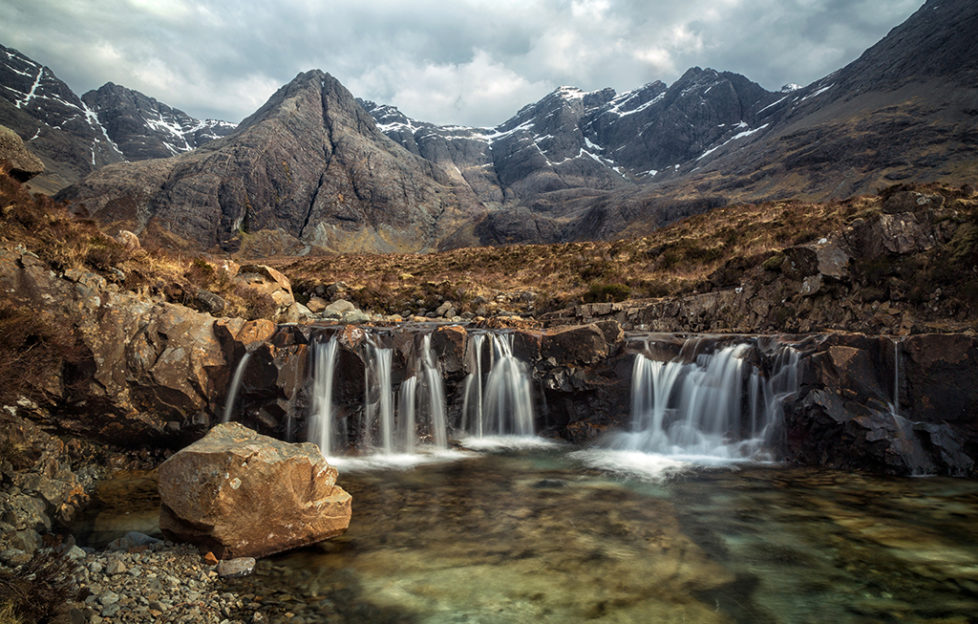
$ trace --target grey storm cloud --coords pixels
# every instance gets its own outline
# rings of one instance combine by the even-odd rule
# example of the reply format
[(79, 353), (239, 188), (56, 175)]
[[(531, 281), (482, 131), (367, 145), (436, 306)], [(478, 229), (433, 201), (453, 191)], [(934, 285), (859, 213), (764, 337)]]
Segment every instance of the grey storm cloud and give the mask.
[(318, 68), (333, 74), (357, 96), (398, 106), (408, 115), (428, 122), (494, 126), (559, 85), (571, 85), (590, 90), (609, 86), (624, 92), (656, 79), (671, 82), (693, 65), (741, 73), (771, 90), (789, 82), (807, 84), (847, 64), (921, 6), (923, 0), (545, 0), (534, 2), (507, 0), (404, 1), (396, 0), (283, 0), (278, 2), (158, 0), (7, 0), (0, 5), (0, 42), (44, 63), (79, 93), (110, 81), (133, 88), (196, 116), (238, 121), (258, 108), (277, 88), (302, 71)]

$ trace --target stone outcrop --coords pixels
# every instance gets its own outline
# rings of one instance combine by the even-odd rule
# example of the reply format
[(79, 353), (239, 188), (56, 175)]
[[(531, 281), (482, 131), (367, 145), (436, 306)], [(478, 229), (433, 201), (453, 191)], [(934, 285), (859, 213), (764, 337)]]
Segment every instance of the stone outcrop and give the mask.
[[(545, 330), (511, 330), (513, 354), (529, 366), (537, 409), (537, 429), (540, 433), (585, 443), (608, 431), (627, 428), (630, 420), (630, 385), (635, 352), (663, 361), (695, 357), (695, 353), (741, 342), (756, 345), (752, 357), (763, 372), (774, 369), (779, 345), (792, 344), (801, 353), (801, 392), (785, 403), (785, 428), (772, 449), (786, 462), (898, 474), (930, 473), (962, 475), (972, 474), (978, 453), (978, 392), (971, 380), (978, 369), (978, 340), (963, 334), (921, 334), (895, 340), (858, 334), (819, 334), (799, 336), (652, 334), (648, 345), (640, 334), (627, 338), (616, 320), (605, 320), (594, 324)], [(340, 344), (333, 395), (339, 418), (358, 422), (363, 408), (366, 332), (351, 325), (332, 327), (301, 326), (281, 327), (252, 353), (237, 418), (273, 436), (302, 435), (311, 406), (310, 345), (337, 336)], [(370, 340), (393, 351), (392, 382), (397, 385), (412, 372), (423, 333), (431, 331), (431, 349), (444, 379), (450, 427), (460, 424), (466, 377), (475, 368), (474, 342), (464, 328), (447, 326), (429, 330), (374, 331)], [(893, 390), (895, 351), (899, 356), (899, 389)], [(696, 349), (685, 348), (687, 337), (697, 338)]]
[(978, 453), (978, 394), (972, 379), (978, 367), (978, 342), (973, 336), (932, 334), (912, 336), (897, 342), (889, 338), (839, 334), (813, 338), (806, 354), (806, 374), (802, 393), (790, 402), (786, 411), (783, 456), (793, 463), (893, 474), (943, 474), (965, 476), (973, 474)]
[(0, 412), (0, 518), (0, 561), (10, 564), (22, 563), (30, 558), (42, 543), (42, 535), (65, 527), (89, 501), (94, 479), (102, 471), (92, 465), (77, 472), (71, 469), (71, 456), (78, 453), (80, 446), (77, 442), (70, 446), (46, 432), (25, 415), (35, 417), (39, 407), (23, 399), (20, 405), (6, 405)]
[(0, 173), (9, 175), (19, 182), (25, 182), (44, 172), (44, 163), (26, 148), (21, 138), (13, 131), (5, 126), (0, 125)]
[[(34, 254), (16, 249), (0, 249), (0, 285), (8, 301), (21, 307), (50, 312), (52, 322), (70, 327), (77, 342), (73, 359), (47, 369), (44, 376), (31, 381), (45, 400), (45, 406), (58, 408), (58, 428), (125, 446), (185, 443), (202, 434), (223, 410), (233, 368), (247, 349), (270, 339), (277, 327), (271, 320), (246, 321), (239, 318), (219, 318), (176, 304), (126, 291), (94, 272), (72, 268), (58, 274)], [(266, 285), (291, 298), (283, 286), (267, 276)]]
[(214, 427), (205, 437), (175, 454), (159, 467), (159, 486), (162, 502), (160, 525), (165, 535), (175, 540), (191, 542), (223, 559), (263, 556), (318, 542), (342, 534), (350, 524), (352, 496), (336, 485), (337, 470), (328, 465), (316, 446), (310, 443), (290, 444), (260, 435), (235, 422)]

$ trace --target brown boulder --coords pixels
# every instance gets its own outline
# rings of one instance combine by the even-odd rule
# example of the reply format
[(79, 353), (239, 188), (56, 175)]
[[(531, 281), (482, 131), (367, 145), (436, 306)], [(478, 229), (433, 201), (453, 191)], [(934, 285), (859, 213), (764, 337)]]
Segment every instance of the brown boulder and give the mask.
[(21, 182), (25, 182), (44, 172), (45, 167), (42, 161), (27, 149), (19, 135), (8, 127), (0, 125), (0, 172), (7, 173), (15, 179)]
[(295, 302), (290, 281), (280, 272), (266, 265), (242, 265), (234, 279), (237, 283), (247, 286), (270, 296), (277, 306), (281, 309), (286, 309)]
[(168, 538), (193, 543), (223, 559), (252, 556), (259, 557), (315, 543), (341, 534), (349, 527), (352, 497), (335, 483), (338, 471), (327, 463), (315, 445), (310, 443), (291, 444), (261, 435), (237, 423), (226, 423), (214, 428), (202, 439), (176, 453), (159, 467), (159, 489), (162, 501), (160, 528)]

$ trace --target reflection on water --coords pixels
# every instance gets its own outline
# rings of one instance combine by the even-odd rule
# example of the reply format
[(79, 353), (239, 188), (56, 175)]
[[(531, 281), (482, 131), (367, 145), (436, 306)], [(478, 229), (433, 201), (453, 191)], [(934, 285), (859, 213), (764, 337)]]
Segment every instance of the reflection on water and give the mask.
[(354, 519), (348, 533), (323, 545), (261, 561), (254, 576), (232, 582), (231, 588), (246, 596), (261, 596), (272, 617), (294, 614), (290, 621), (472, 623), (501, 622), (967, 622), (978, 609), (978, 482), (946, 479), (884, 479), (841, 473), (740, 465), (667, 471), (669, 479), (644, 480), (592, 468), (561, 448), (494, 454), (401, 470), (378, 470), (341, 473), (341, 484), (354, 495)]

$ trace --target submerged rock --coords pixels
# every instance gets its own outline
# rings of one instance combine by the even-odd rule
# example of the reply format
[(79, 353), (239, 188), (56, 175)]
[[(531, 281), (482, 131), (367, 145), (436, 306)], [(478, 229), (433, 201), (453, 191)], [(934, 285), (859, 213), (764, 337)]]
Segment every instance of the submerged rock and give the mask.
[(337, 470), (328, 465), (316, 446), (310, 443), (291, 444), (260, 435), (237, 423), (226, 423), (214, 428), (202, 439), (178, 452), (159, 467), (159, 488), (162, 501), (160, 526), (165, 535), (175, 540), (191, 542), (223, 559), (252, 556), (259, 557), (318, 542), (343, 533), (350, 523), (352, 497), (336, 484)]

